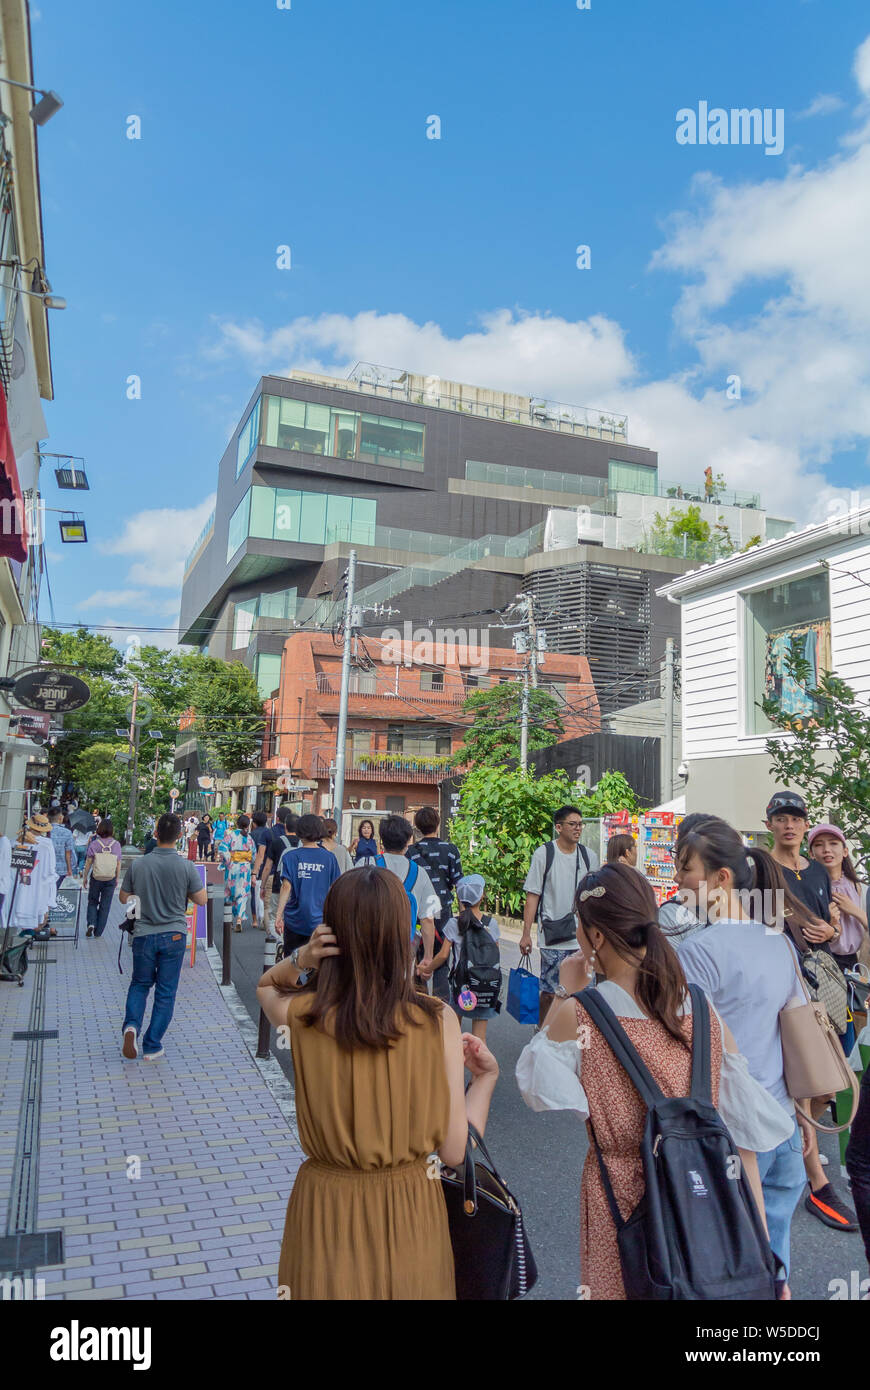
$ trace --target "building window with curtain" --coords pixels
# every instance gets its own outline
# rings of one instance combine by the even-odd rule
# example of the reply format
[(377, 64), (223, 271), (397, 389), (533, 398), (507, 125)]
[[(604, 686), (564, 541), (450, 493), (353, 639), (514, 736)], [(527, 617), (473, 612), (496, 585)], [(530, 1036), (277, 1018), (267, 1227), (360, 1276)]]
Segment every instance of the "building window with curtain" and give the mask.
[(645, 495), (656, 495), (658, 483), (658, 473), (656, 467), (619, 460), (610, 459), (608, 466), (608, 493), (623, 492), (637, 493)]
[[(827, 574), (820, 571), (790, 581), (745, 593), (746, 734), (766, 734), (773, 727), (761, 708), (762, 700), (772, 700), (782, 713), (799, 718), (811, 718), (818, 714), (819, 706), (813, 693), (822, 675), (832, 668), (830, 601)], [(805, 676), (799, 680), (788, 669), (793, 654), (806, 663)]]
[(376, 463), (382, 466), (423, 471), (425, 428), (423, 424), (399, 418), (382, 416), (280, 397), (268, 396), (263, 443), (284, 450)]

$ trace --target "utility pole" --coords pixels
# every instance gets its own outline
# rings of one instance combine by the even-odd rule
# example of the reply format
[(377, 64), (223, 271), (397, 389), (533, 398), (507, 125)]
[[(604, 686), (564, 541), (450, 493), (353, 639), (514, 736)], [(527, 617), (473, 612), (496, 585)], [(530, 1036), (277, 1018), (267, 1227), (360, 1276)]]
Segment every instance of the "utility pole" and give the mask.
[(158, 744), (155, 753), (155, 759), (152, 782), (151, 796), (152, 806), (156, 795), (156, 781), (158, 768), (160, 749)]
[(335, 766), (335, 780), (332, 813), (339, 826), (339, 839), (341, 835), (345, 777), (347, 723), (352, 635), (354, 625), (354, 599), (357, 553), (355, 549), (349, 551), (343, 623), (343, 648), (339, 712)]
[(138, 686), (138, 681), (135, 681), (131, 710), (131, 716), (129, 740), (132, 748), (131, 777), (127, 828), (125, 834), (125, 843), (130, 846), (133, 842), (136, 808), (138, 792), (138, 768), (139, 726), (137, 722)]
[(674, 707), (674, 639), (670, 636), (666, 640), (664, 670), (663, 697), (664, 701), (664, 735), (662, 747), (661, 798), (663, 803), (669, 802), (673, 796)]

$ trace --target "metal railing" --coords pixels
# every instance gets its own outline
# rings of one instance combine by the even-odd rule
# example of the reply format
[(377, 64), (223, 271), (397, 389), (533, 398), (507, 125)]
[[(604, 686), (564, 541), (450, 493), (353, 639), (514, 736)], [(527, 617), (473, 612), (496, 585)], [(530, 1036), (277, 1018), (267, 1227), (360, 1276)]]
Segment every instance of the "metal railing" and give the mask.
[[(403, 782), (437, 784), (448, 775), (449, 769), (443, 764), (427, 767), (420, 758), (396, 756), (379, 759), (369, 764), (354, 760), (347, 763), (345, 770), (346, 781)], [(312, 765), (312, 776), (316, 778), (328, 778), (330, 774), (330, 762), (315, 754)]]
[[(627, 434), (627, 415), (533, 397), (515, 396), (513, 404), (482, 400), (481, 396), (499, 396), (505, 393), (444, 381), (444, 387), (459, 386), (460, 394), (442, 389), (439, 377), (426, 377), (424, 390), (412, 385), (412, 375), (403, 370), (360, 362), (348, 374), (350, 389), (384, 399), (437, 408), (447, 409), (481, 418), (603, 439), (625, 441)], [(304, 374), (297, 372), (297, 379), (304, 379)], [(342, 385), (336, 381), (336, 390)]]

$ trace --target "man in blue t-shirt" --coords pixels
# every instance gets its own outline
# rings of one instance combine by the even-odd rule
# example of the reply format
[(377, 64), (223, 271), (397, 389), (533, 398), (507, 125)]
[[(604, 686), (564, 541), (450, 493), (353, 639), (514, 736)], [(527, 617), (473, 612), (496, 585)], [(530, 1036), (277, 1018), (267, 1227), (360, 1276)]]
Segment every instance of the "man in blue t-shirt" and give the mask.
[(299, 848), (287, 850), (280, 860), (281, 885), (276, 912), (276, 925), (283, 919), (284, 954), (285, 958), (297, 947), (306, 943), (315, 929), (322, 921), (323, 904), (329, 889), (341, 874), (336, 856), (318, 844), (322, 833), (321, 818), (311, 814), (300, 817), (296, 828), (301, 844)]

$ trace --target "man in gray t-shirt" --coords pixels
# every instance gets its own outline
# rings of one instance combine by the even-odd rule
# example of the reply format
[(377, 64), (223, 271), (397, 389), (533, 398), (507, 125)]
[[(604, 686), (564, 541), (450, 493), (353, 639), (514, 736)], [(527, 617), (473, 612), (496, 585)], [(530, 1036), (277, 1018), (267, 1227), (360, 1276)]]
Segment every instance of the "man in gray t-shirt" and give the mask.
[(539, 1027), (543, 1023), (559, 984), (559, 970), (566, 955), (578, 950), (574, 912), (575, 888), (585, 874), (599, 868), (598, 854), (580, 845), (583, 826), (582, 814), (577, 807), (568, 805), (555, 812), (554, 821), (557, 837), (553, 843), (552, 862), (547, 872), (547, 845), (541, 846), (534, 852), (524, 886), (526, 898), (520, 948), (522, 954), (527, 957), (532, 951), (531, 928), (539, 916), (550, 923), (563, 922), (564, 936), (555, 939), (547, 947), (543, 929), (539, 924), (539, 942), (541, 962), (541, 988), (539, 1008)]
[(153, 1061), (164, 1054), (162, 1041), (171, 1020), (186, 946), (186, 915), (188, 900), (199, 906), (207, 905), (207, 892), (193, 863), (178, 856), (176, 845), (181, 833), (181, 822), (178, 816), (166, 813), (159, 818), (156, 828), (157, 846), (149, 855), (136, 859), (128, 865), (119, 896), (122, 903), (133, 901), (138, 904), (132, 945), (133, 969), (125, 1009), (122, 1054), (128, 1060), (136, 1060), (139, 1050), (138, 1041), (149, 993), (154, 988), (154, 1001), (148, 1028), (142, 1042), (144, 1060)]

